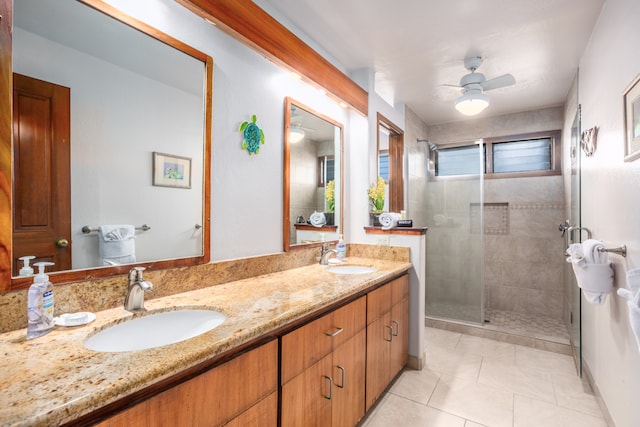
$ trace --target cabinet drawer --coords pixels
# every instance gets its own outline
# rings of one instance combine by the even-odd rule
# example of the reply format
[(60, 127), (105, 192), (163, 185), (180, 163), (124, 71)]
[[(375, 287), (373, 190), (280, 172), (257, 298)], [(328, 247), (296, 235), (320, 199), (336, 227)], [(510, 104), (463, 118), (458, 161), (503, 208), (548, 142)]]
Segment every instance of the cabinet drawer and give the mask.
[[(264, 413), (267, 405), (272, 406), (271, 411), (277, 411), (277, 400), (265, 398), (277, 392), (277, 342), (274, 340), (255, 349), (243, 354), (225, 363), (129, 408), (98, 424), (99, 427), (117, 427), (121, 426), (136, 427), (189, 425), (190, 426), (222, 426), (251, 407), (258, 402), (262, 402), (259, 411)], [(245, 416), (252, 417), (257, 416), (252, 412)], [(262, 414), (257, 417), (262, 419)]]
[(365, 321), (366, 301), (363, 297), (303, 326), (281, 337), (281, 384), (284, 384), (303, 371), (317, 362), (366, 326)]
[(367, 326), (373, 322), (386, 312), (390, 310), (391, 304), (391, 285), (383, 285), (367, 294)]
[(391, 288), (391, 305), (395, 305), (400, 303), (409, 296), (409, 279), (408, 275), (404, 275), (392, 281), (389, 285)]

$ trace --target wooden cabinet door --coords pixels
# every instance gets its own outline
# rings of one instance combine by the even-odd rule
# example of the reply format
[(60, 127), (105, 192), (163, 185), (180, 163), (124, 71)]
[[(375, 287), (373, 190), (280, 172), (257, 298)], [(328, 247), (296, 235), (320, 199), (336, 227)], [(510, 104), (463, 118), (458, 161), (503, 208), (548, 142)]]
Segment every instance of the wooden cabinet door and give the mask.
[(333, 382), (332, 373), (332, 354), (329, 354), (319, 361), (283, 385), (281, 392), (281, 427), (310, 427), (331, 426), (332, 420), (332, 400), (334, 399), (336, 386)]
[(332, 402), (332, 427), (354, 427), (364, 415), (365, 411), (365, 372), (366, 350), (366, 330), (362, 330), (333, 352), (333, 368), (334, 390)]
[(366, 401), (365, 409), (368, 411), (379, 397), (390, 381), (389, 368), (392, 339), (391, 317), (390, 312), (386, 312), (376, 320), (375, 320), (367, 326), (366, 386)]
[(408, 363), (409, 317), (409, 306), (408, 299), (404, 299), (400, 303), (393, 305), (391, 312), (391, 325), (393, 329), (393, 338), (391, 347), (390, 366), (390, 380)]

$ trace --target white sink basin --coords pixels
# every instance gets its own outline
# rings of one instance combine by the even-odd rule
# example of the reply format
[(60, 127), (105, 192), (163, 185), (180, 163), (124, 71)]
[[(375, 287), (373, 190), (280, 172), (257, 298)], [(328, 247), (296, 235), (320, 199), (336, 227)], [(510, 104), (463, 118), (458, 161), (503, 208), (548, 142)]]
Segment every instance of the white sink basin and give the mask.
[(163, 312), (135, 318), (103, 330), (90, 337), (84, 342), (84, 346), (89, 349), (101, 352), (120, 352), (140, 350), (163, 346), (198, 336), (217, 327), (226, 320), (226, 315), (216, 311), (201, 309), (183, 309), (179, 310)]
[(371, 273), (377, 271), (377, 268), (373, 267), (366, 266), (350, 265), (344, 266), (333, 266), (328, 268), (327, 271), (337, 274), (362, 274)]

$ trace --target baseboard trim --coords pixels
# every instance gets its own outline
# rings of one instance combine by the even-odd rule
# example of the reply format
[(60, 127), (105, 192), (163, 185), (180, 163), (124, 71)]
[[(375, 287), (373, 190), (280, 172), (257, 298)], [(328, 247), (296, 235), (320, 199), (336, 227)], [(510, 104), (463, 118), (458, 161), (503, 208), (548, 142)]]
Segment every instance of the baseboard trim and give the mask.
[(586, 362), (583, 357), (582, 362), (582, 369), (583, 375), (582, 379), (590, 386), (599, 405), (605, 420), (607, 426), (611, 427), (615, 427), (615, 424), (600, 392), (597, 386), (589, 368)]

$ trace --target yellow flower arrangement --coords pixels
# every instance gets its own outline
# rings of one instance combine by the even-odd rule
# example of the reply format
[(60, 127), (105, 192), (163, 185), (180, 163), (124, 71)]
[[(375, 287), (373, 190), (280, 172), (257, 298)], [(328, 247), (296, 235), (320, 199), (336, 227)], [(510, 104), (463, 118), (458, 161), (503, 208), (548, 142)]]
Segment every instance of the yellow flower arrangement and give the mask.
[(368, 197), (373, 209), (371, 210), (374, 212), (379, 212), (383, 210), (385, 197), (385, 182), (382, 177), (378, 177), (376, 185), (369, 188), (368, 191)]
[(327, 202), (328, 210), (328, 212), (334, 212), (335, 208), (335, 184), (334, 180), (332, 180), (327, 183), (325, 190), (325, 198)]

